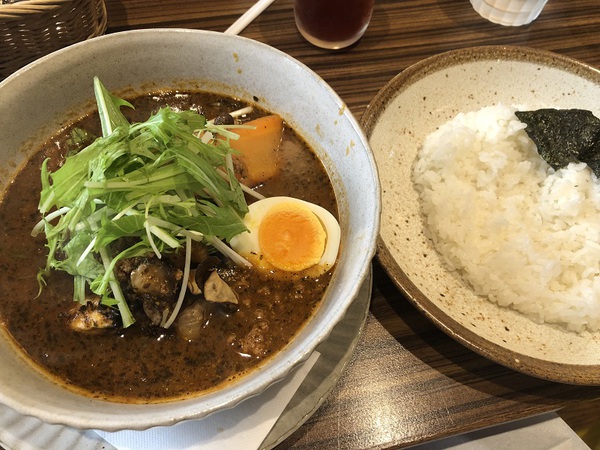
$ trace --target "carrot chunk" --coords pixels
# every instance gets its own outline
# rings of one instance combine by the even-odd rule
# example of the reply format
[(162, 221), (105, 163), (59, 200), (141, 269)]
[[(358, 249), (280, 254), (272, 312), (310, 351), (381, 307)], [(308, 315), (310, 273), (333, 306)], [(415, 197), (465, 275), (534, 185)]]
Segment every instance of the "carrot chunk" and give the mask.
[(230, 141), (230, 146), (241, 153), (233, 156), (236, 166), (240, 168), (238, 176), (241, 182), (253, 186), (259, 184), (279, 173), (279, 165), (278, 150), (281, 142), (283, 130), (283, 119), (277, 115), (269, 115), (245, 123), (256, 128), (241, 128), (234, 131), (239, 134), (239, 139)]

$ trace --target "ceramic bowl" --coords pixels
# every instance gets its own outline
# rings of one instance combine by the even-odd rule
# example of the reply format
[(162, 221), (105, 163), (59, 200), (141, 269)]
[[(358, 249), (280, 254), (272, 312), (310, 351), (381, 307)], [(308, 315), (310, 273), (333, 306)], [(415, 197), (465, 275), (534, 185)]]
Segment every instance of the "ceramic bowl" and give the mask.
[(22, 414), (35, 416), (49, 423), (59, 423), (82, 429), (92, 428), (105, 430), (140, 429), (202, 417), (212, 412), (233, 406), (248, 397), (259, 393), (272, 383), (283, 378), (292, 368), (307, 358), (341, 318), (357, 294), (370, 268), (379, 227), (380, 195), (376, 166), (367, 142), (357, 122), (341, 100), (323, 80), (302, 64), (272, 47), (241, 37), (203, 31), (161, 29), (135, 31), (112, 34), (74, 45), (43, 58), (18, 71), (0, 84), (0, 159), (4, 162), (0, 171), (0, 193), (4, 192), (11, 179), (35, 148), (79, 112), (93, 105), (92, 78), (97, 75), (112, 92), (128, 88), (141, 92), (167, 87), (192, 88), (223, 93), (253, 102), (281, 115), (313, 147), (328, 171), (337, 196), (343, 233), (338, 267), (321, 306), (314, 317), (287, 347), (259, 369), (219, 390), (186, 400), (160, 404), (120, 404), (96, 400), (78, 395), (53, 382), (32, 368), (22, 356), (12, 348), (4, 332), (0, 340), (0, 401)]
[(431, 57), (408, 68), (388, 83), (371, 103), (361, 120), (378, 164), (382, 193), (382, 220), (378, 256), (397, 285), (415, 305), (446, 333), (475, 351), (510, 368), (538, 377), (571, 384), (600, 385), (600, 332), (573, 333), (558, 325), (537, 323), (511, 309), (500, 307), (485, 298), (478, 296), (461, 280), (447, 269), (442, 259), (426, 236), (417, 193), (413, 185), (411, 174), (417, 152), (426, 136), (461, 112), (476, 111), (484, 107), (500, 103), (534, 109), (546, 107), (588, 109), (600, 118), (600, 71), (577, 61), (554, 53), (520, 47), (490, 46), (456, 50)]

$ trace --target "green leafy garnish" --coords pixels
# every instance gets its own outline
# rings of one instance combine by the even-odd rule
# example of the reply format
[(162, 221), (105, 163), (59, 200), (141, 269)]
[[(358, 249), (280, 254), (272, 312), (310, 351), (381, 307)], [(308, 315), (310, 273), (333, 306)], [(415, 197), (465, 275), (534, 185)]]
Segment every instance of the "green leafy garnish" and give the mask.
[[(42, 185), (39, 208), (43, 218), (31, 234), (44, 231), (49, 251), (46, 266), (40, 273), (41, 284), (51, 269), (65, 271), (74, 276), (74, 299), (84, 304), (86, 287), (103, 298), (101, 303), (119, 308), (124, 328), (130, 326), (134, 319), (113, 272), (116, 262), (122, 259), (154, 253), (159, 259), (164, 252), (172, 252), (180, 248), (189, 248), (190, 240), (204, 240), (239, 263), (248, 264), (223, 242), (246, 230), (241, 220), (248, 210), (242, 188), (232, 172), (230, 139), (236, 138), (236, 134), (222, 126), (210, 124), (202, 115), (192, 111), (177, 112), (168, 107), (162, 108), (145, 122), (130, 124), (121, 111), (120, 106), (132, 107), (129, 103), (110, 94), (100, 81), (94, 78), (94, 89), (104, 136), (69, 157), (56, 172), (50, 172), (46, 160), (41, 169)], [(133, 244), (112, 255), (111, 244), (122, 238), (130, 238)], [(186, 284), (183, 279), (181, 298)]]

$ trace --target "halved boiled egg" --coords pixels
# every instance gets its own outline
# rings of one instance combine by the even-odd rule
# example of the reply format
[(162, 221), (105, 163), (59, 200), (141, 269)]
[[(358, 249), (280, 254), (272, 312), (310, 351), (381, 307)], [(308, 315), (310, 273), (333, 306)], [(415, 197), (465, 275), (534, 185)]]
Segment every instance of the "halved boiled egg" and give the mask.
[(242, 233), (231, 240), (230, 244), (235, 251), (249, 260), (254, 266), (265, 269), (275, 268), (288, 272), (298, 272), (311, 269), (311, 273), (316, 275), (326, 272), (336, 261), (340, 243), (340, 227), (334, 216), (327, 210), (313, 203), (289, 197), (280, 196), (263, 199), (251, 204), (243, 221), (249, 231)]

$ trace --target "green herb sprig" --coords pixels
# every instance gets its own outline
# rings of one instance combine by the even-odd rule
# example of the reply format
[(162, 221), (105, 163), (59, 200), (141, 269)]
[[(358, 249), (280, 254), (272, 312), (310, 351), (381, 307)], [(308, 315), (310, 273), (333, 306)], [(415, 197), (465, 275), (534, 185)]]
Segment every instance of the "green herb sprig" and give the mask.
[[(113, 272), (118, 260), (154, 253), (160, 259), (164, 252), (173, 252), (181, 247), (189, 249), (191, 240), (205, 241), (240, 264), (250, 264), (224, 243), (247, 229), (241, 221), (248, 210), (242, 187), (232, 172), (230, 140), (238, 136), (223, 126), (214, 125), (195, 111), (175, 111), (168, 107), (162, 108), (145, 122), (130, 124), (121, 111), (122, 106), (133, 107), (129, 103), (109, 93), (99, 79), (94, 78), (94, 90), (104, 135), (77, 153), (67, 157), (63, 165), (53, 173), (48, 170), (48, 160), (43, 163), (41, 172), (42, 186), (39, 207), (42, 218), (32, 232), (33, 236), (43, 231), (47, 239), (48, 255), (46, 265), (38, 277), (42, 283), (51, 269), (65, 271), (74, 276), (74, 300), (86, 304), (85, 292), (87, 288), (102, 298), (102, 303), (119, 308), (124, 328), (130, 326), (135, 320)], [(179, 300), (170, 318), (163, 325), (167, 327), (172, 324), (185, 294), (189, 269), (188, 251)], [(135, 243), (116, 254), (111, 254), (111, 244), (124, 237), (135, 238)]]

